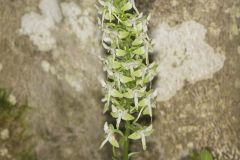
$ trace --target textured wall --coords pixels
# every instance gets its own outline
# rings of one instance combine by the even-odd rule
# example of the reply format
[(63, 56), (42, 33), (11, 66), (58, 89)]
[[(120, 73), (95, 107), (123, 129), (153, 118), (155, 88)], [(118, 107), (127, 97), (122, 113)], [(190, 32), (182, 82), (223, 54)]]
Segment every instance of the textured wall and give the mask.
[[(0, 0), (0, 86), (11, 90), (18, 102), (23, 102), (27, 99), (29, 104), (33, 107), (29, 115), (30, 130), (33, 132), (36, 144), (36, 151), (40, 160), (64, 160), (68, 159), (99, 160), (110, 160), (111, 149), (107, 147), (102, 150), (98, 149), (103, 137), (102, 125), (107, 117), (102, 114), (102, 105), (100, 101), (102, 94), (99, 79), (104, 77), (99, 57), (104, 53), (100, 41), (101, 35), (96, 22), (95, 0), (30, 0), (12, 1)], [(159, 65), (159, 73), (154, 85), (158, 91), (158, 107), (155, 111), (154, 122), (155, 131), (153, 136), (148, 139), (150, 150), (135, 159), (142, 160), (179, 160), (188, 154), (190, 150), (205, 147), (211, 147), (217, 160), (240, 160), (240, 154), (240, 58), (240, 38), (239, 34), (240, 22), (240, 2), (236, 0), (180, 0), (135, 0), (139, 9), (145, 13), (151, 13), (152, 17), (150, 24), (150, 34), (155, 44), (154, 51), (152, 57)], [(137, 149), (134, 142), (131, 149)]]

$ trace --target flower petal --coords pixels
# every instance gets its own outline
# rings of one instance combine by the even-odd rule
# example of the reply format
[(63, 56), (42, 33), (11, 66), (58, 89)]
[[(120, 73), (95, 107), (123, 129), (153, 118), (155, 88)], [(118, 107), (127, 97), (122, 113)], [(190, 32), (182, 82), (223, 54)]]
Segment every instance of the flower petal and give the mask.
[(131, 10), (133, 6), (131, 2), (129, 2), (125, 4), (121, 9), (121, 10), (126, 11), (130, 10), (130, 8)]
[(127, 113), (123, 113), (122, 118), (123, 120), (128, 121), (135, 119), (133, 116)]
[(144, 46), (142, 47), (141, 47), (133, 51), (133, 53), (137, 55), (141, 55), (145, 54), (145, 50)]
[(124, 50), (118, 49), (116, 51), (116, 56), (120, 57), (123, 56), (124, 56), (128, 53)]
[(117, 141), (113, 135), (109, 138), (109, 140), (110, 144), (115, 147), (118, 148), (119, 148), (119, 145)]
[(120, 39), (124, 39), (124, 38), (128, 37), (129, 33), (130, 32), (124, 31), (120, 31), (118, 36), (119, 36)]
[(139, 133), (135, 132), (133, 133), (127, 138), (135, 140), (141, 139), (141, 135)]

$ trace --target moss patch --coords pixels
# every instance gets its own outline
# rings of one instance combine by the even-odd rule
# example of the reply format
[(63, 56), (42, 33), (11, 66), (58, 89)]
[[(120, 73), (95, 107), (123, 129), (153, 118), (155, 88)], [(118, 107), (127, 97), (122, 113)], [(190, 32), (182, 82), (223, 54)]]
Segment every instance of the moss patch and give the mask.
[(204, 149), (198, 152), (196, 151), (191, 154), (188, 159), (189, 160), (213, 160), (213, 156), (212, 155), (208, 150)]
[(9, 95), (4, 89), (0, 89), (0, 144), (0, 159), (9, 160), (7, 159), (26, 160), (37, 160), (36, 155), (34, 151), (33, 140), (32, 135), (29, 130), (26, 121), (27, 113), (29, 109), (28, 105), (11, 104), (11, 102), (7, 99), (9, 99)]

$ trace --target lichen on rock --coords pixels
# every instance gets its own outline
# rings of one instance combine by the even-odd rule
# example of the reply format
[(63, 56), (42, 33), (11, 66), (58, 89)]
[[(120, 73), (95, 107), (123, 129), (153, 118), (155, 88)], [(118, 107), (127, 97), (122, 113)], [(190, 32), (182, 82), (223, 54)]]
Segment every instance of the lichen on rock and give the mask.
[(172, 27), (165, 23), (161, 23), (153, 32), (155, 47), (156, 56), (159, 66), (158, 70), (159, 74), (159, 79), (157, 82), (157, 88), (159, 93), (158, 97), (158, 101), (164, 101), (168, 100), (172, 97), (184, 86), (184, 82), (187, 81), (193, 84), (201, 80), (212, 78), (214, 73), (218, 71), (223, 67), (225, 59), (224, 55), (215, 52), (211, 46), (206, 43), (205, 38), (207, 31), (204, 26), (194, 21), (187, 21), (178, 26)]
[(56, 41), (54, 37), (52, 36), (51, 31), (52, 30), (56, 27), (55, 25), (60, 22), (62, 18), (59, 6), (58, 5), (57, 0), (41, 0), (39, 4), (39, 8), (41, 12), (41, 14), (33, 12), (28, 13), (23, 16), (22, 19), (20, 33), (24, 35), (28, 35), (35, 45), (38, 46), (39, 50), (44, 51), (48, 51), (54, 49), (56, 46)]
[(89, 12), (95, 13), (91, 8), (83, 8), (74, 2), (64, 2), (59, 4), (57, 0), (41, 0), (39, 6), (41, 14), (34, 12), (26, 13), (22, 18), (20, 33), (24, 35), (28, 35), (33, 44), (37, 46), (39, 51), (44, 52), (50, 52), (52, 56), (52, 62), (50, 63), (44, 59), (41, 64), (44, 71), (56, 76), (60, 80), (62, 80), (67, 83), (78, 92), (81, 91), (84, 84), (90, 85), (88, 78), (80, 71), (88, 72), (90, 75), (99, 75), (99, 67), (92, 67), (92, 64), (97, 65), (102, 65), (98, 61), (98, 57), (101, 53), (99, 38), (97, 31), (97, 27), (95, 24), (95, 18)]

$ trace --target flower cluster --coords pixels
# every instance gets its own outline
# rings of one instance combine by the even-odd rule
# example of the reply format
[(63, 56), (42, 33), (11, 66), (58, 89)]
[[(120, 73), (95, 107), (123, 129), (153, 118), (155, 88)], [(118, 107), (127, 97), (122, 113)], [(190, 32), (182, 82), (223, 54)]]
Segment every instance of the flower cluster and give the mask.
[(120, 127), (121, 123), (128, 123), (127, 129), (131, 132), (124, 138), (136, 140), (141, 139), (144, 151), (146, 148), (146, 142), (145, 137), (150, 135), (153, 132), (152, 125), (144, 126), (140, 121), (141, 117), (145, 115), (152, 117), (152, 110), (155, 106), (156, 93), (151, 88), (151, 82), (155, 77), (157, 70), (157, 64), (149, 62), (149, 53), (152, 49), (151, 41), (147, 34), (148, 28), (147, 26), (150, 16), (146, 17), (138, 11), (133, 0), (98, 0), (101, 5), (98, 9), (100, 14), (99, 23), (103, 31), (102, 42), (103, 46), (108, 52), (107, 57), (101, 59), (104, 65), (104, 69), (107, 73), (107, 80), (102, 82), (102, 86), (105, 88), (106, 92), (103, 102), (105, 102), (104, 113), (110, 111), (113, 118), (116, 118), (116, 126), (106, 123), (104, 127), (106, 134), (106, 138), (101, 147), (108, 141), (115, 147), (118, 148), (119, 144), (116, 137), (116, 133), (121, 136), (126, 136), (121, 132)]

